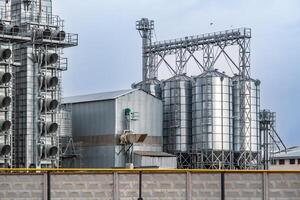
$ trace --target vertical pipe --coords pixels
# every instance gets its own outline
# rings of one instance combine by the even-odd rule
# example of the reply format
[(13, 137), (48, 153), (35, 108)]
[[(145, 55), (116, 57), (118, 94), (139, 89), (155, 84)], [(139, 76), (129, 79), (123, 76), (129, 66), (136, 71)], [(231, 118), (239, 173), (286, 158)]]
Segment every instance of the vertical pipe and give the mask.
[(139, 174), (139, 196), (138, 200), (143, 200), (142, 195), (142, 171), (140, 171)]

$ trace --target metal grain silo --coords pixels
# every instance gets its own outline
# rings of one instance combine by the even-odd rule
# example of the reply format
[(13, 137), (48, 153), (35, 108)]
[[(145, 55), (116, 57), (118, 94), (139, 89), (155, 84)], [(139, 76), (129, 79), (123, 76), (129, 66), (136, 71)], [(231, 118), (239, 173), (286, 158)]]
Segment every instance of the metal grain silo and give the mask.
[(162, 90), (163, 110), (163, 123), (164, 145), (164, 150), (171, 153), (178, 154), (176, 153), (188, 152), (191, 142), (192, 118), (191, 120), (192, 97), (191, 78), (183, 74), (184, 75), (177, 75), (163, 82)]
[(200, 75), (194, 78), (193, 93), (193, 119), (192, 144), (193, 152), (199, 153), (196, 159), (192, 159), (197, 163), (193, 163), (195, 167), (206, 168), (229, 168), (232, 163), (233, 136), (232, 113), (232, 83), (231, 78), (226, 75), (215, 70), (207, 71)]
[(259, 128), (259, 123), (260, 101), (260, 81), (258, 80), (250, 79), (246, 82), (246, 86), (251, 88), (250, 93), (248, 92), (246, 93), (244, 102), (250, 102), (251, 106), (248, 108), (246, 107), (245, 109), (249, 109), (251, 115), (245, 117), (245, 124), (249, 124), (251, 128), (245, 130), (241, 130), (241, 80), (240, 76), (236, 75), (233, 78), (233, 105), (234, 127), (234, 149), (235, 153), (248, 151), (249, 152), (259, 152), (260, 147)]

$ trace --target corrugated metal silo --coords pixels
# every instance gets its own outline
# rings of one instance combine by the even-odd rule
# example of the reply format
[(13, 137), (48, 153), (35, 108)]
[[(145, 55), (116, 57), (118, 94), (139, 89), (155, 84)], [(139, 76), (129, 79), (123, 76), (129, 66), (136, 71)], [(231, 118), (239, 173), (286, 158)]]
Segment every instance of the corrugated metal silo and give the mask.
[(163, 82), (162, 92), (163, 108), (163, 124), (164, 146), (164, 150), (170, 153), (175, 153), (188, 152), (191, 144), (192, 119), (191, 118), (192, 98), (191, 78), (185, 75), (177, 75)]
[(240, 76), (237, 75), (233, 77), (233, 104), (234, 126), (234, 151), (239, 152), (244, 151), (259, 152), (260, 147), (259, 128), (259, 123), (260, 101), (260, 80), (249, 79), (246, 84), (251, 87), (251, 93), (246, 94), (245, 102), (250, 101), (251, 105), (250, 110), (251, 114), (250, 119), (245, 115), (246, 123), (251, 125), (251, 129), (243, 131), (241, 129), (241, 115), (240, 110), (241, 104), (240, 106), (241, 100), (241, 85)]
[(215, 70), (211, 71), (207, 71), (200, 75), (194, 78), (193, 93), (193, 123), (192, 142), (193, 152), (200, 152), (200, 157), (193, 163), (196, 167), (207, 168), (228, 168), (232, 163), (231, 153), (233, 149), (233, 136), (232, 113), (232, 83), (231, 78), (226, 75)]

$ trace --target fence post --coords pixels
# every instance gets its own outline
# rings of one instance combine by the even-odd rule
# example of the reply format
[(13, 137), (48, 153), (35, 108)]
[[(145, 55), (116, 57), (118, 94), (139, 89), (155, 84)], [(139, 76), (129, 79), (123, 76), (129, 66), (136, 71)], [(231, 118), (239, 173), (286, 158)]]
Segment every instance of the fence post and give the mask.
[(119, 176), (118, 172), (114, 172), (113, 177), (113, 199), (115, 200), (119, 200)]
[(142, 171), (140, 171), (139, 174), (139, 196), (138, 200), (143, 200), (142, 195)]
[(225, 200), (225, 173), (223, 172), (221, 172), (221, 200)]
[(262, 177), (263, 193), (262, 191), (263, 195), (263, 200), (268, 200), (269, 198), (269, 176), (268, 172), (263, 172)]
[(49, 171), (48, 170), (45, 174), (44, 172), (44, 200), (51, 200), (51, 176)]
[(192, 192), (192, 187), (191, 178), (191, 174), (192, 173), (188, 172), (186, 174), (186, 199), (188, 200), (192, 200), (192, 194), (191, 196)]

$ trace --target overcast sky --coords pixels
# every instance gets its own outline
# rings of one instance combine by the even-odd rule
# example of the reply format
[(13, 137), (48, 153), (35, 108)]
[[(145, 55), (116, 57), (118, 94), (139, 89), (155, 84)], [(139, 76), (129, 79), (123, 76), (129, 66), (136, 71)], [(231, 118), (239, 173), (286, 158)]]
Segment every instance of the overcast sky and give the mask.
[(252, 76), (261, 80), (262, 84), (261, 100), (262, 108), (269, 108), (277, 113), (277, 121), (278, 131), (288, 145), (300, 145), (300, 47), (300, 0), (294, 0), (181, 0), (68, 0), (54, 0), (54, 12), (66, 20), (66, 28), (67, 32), (79, 33), (80, 37), (79, 46), (65, 51), (69, 59), (69, 69), (64, 74), (64, 96), (68, 96), (98, 92), (130, 88), (131, 83), (141, 81), (141, 40), (135, 29), (135, 21), (143, 17), (147, 17), (155, 20), (156, 35), (158, 40), (169, 39), (227, 29), (242, 27), (248, 27), (252, 29), (252, 54), (251, 60)]

